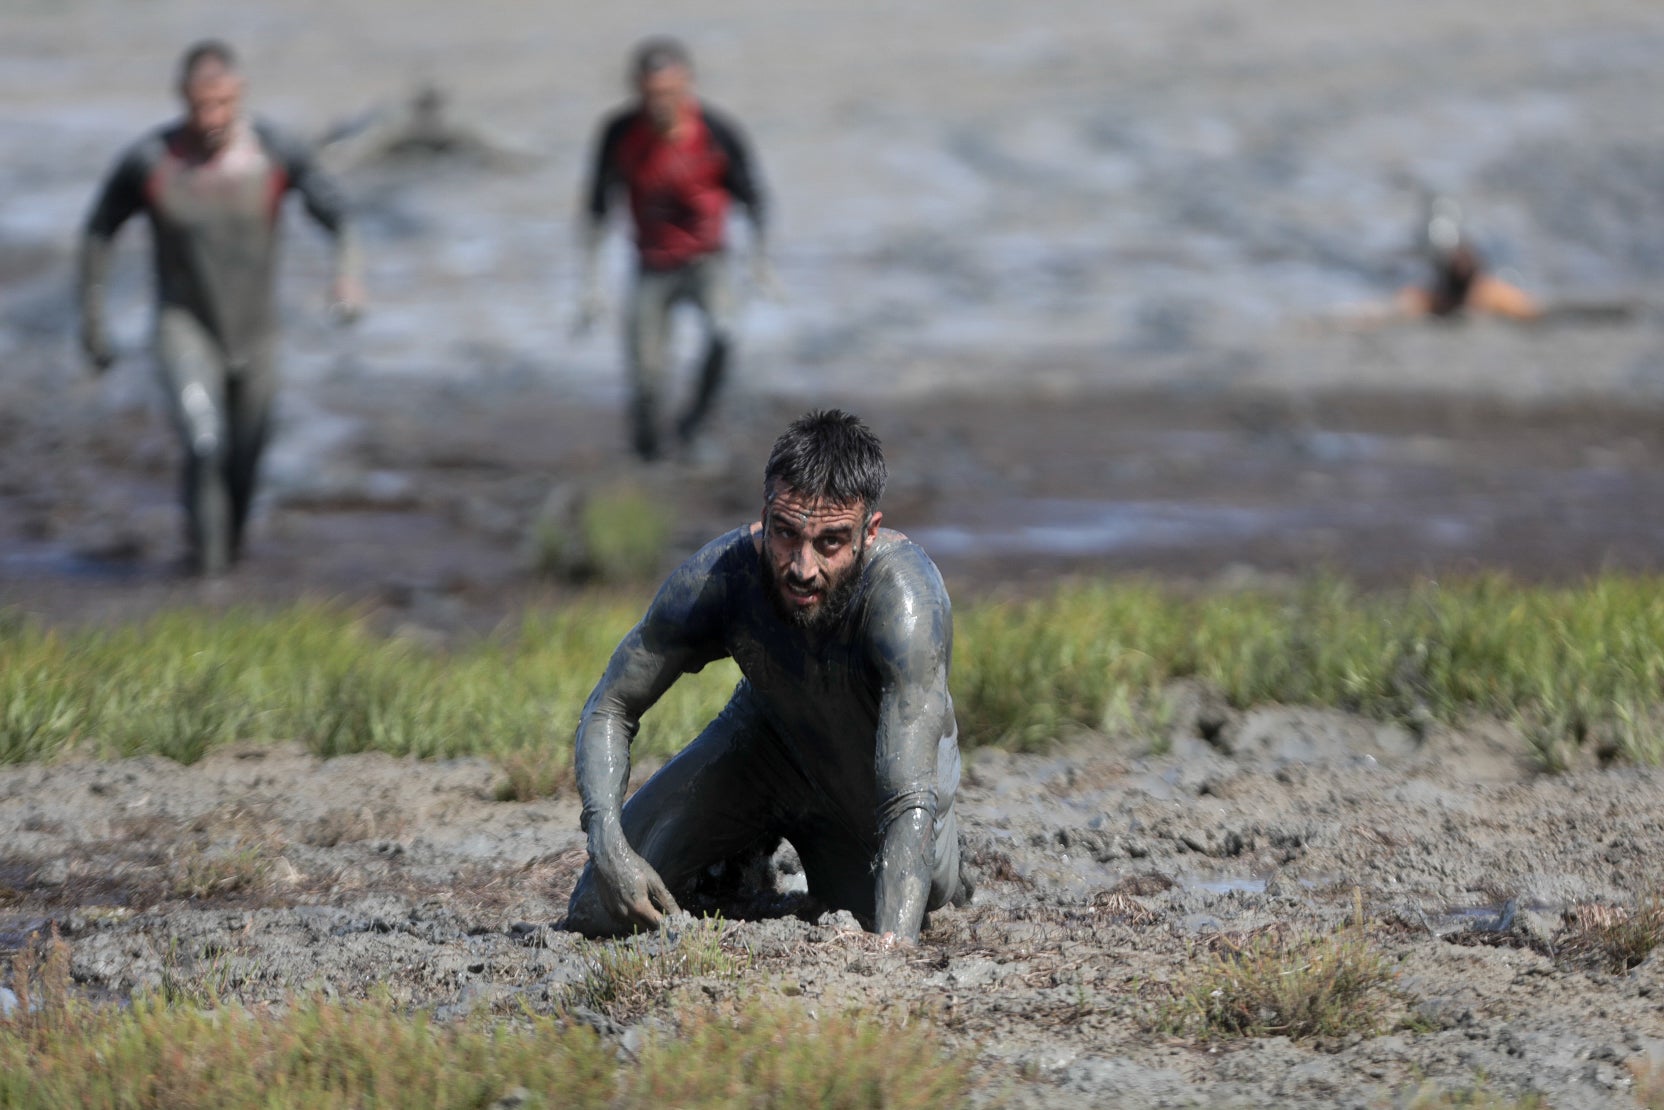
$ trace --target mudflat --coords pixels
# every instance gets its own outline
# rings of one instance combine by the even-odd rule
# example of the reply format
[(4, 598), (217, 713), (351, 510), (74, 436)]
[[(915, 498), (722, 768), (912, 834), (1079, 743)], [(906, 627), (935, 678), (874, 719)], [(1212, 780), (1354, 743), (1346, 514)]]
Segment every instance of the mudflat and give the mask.
[[(537, 515), (572, 491), (631, 481), (676, 507), (668, 560), (754, 514), (766, 445), (787, 418), (816, 403), (856, 408), (884, 438), (894, 478), (885, 517), (936, 555), (957, 597), (1042, 591), (1061, 574), (1149, 574), (1188, 590), (1332, 573), (1378, 587), (1500, 569), (1526, 579), (1573, 580), (1603, 569), (1657, 571), (1664, 551), (1664, 317), (1655, 301), (1664, 268), (1663, 16), (1632, 4), (1470, 4), (1433, 11), (1386, 3), (799, 6), (720, 0), (663, 23), (642, 3), (582, 11), (515, 4), (167, 3), (12, 5), (0, 19), (0, 183), (0, 606), (54, 624), (92, 626), (176, 607), (334, 598), (449, 637), (569, 596), (529, 569)], [(1202, 726), (1181, 712), (1164, 756), (1114, 735), (1042, 756), (976, 753), (962, 803), (980, 889), (971, 906), (938, 914), (915, 951), (877, 952), (848, 920), (813, 913), (778, 860), (779, 897), (732, 910), (724, 942), (753, 961), (746, 975), (685, 986), (716, 995), (791, 986), (798, 997), (927, 1015), (977, 1061), (980, 1100), (1014, 1105), (1401, 1105), (1425, 1082), (1571, 1106), (1633, 1105), (1638, 1075), (1664, 1065), (1660, 959), (1614, 968), (1582, 943), (1585, 905), (1641, 909), (1660, 893), (1664, 788), (1654, 770), (1589, 765), (1548, 777), (1523, 762), (1524, 740), (1491, 721), (1414, 736), (1332, 711), (1266, 705)], [(497, 803), (491, 764), (313, 757), (285, 747), (218, 752), (191, 768), (153, 760), (11, 768), (0, 773), (0, 949), (56, 923), (86, 989), (113, 998), (180, 976), (212, 977), (252, 1000), (324, 983), (349, 996), (386, 982), (400, 998), (442, 1008), (556, 1006), (588, 957), (575, 938), (553, 931), (582, 855), (574, 799)], [(372, 311), (353, 331), (327, 322), (324, 245), (295, 220), (284, 278), (283, 414), (244, 566), (212, 585), (181, 576), (175, 450), (147, 360), (144, 232), (127, 230), (110, 295), (124, 361), (97, 383), (75, 362), (69, 293), (74, 234), (98, 179), (122, 144), (173, 112), (167, 89), (178, 50), (208, 32), (243, 48), (260, 112), (314, 137), (359, 120), (323, 152), (360, 209)], [(625, 452), (617, 328), (568, 334), (576, 279), (571, 220), (595, 116), (621, 96), (624, 52), (640, 33), (684, 33), (710, 96), (746, 123), (777, 201), (776, 254), (787, 301), (748, 300), (736, 384), (709, 457), (641, 471)], [(1207, 1043), (1151, 1027), (1173, 984), (1210, 950), (1348, 927), (1364, 931), (1394, 970), (1384, 1033)], [(1377, 324), (1360, 311), (1419, 274), (1407, 245), (1424, 189), (1459, 196), (1492, 260), (1560, 310), (1544, 323)], [(431, 80), (477, 142), (422, 156), (389, 153), (410, 95)]]

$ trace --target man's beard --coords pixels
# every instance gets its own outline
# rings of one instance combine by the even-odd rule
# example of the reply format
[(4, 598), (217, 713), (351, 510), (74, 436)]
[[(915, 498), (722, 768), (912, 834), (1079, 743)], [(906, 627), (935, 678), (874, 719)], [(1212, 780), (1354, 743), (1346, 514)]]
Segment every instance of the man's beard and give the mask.
[(866, 556), (864, 544), (854, 562), (842, 576), (835, 580), (829, 580), (822, 599), (818, 604), (808, 608), (792, 605), (784, 596), (784, 583), (765, 553), (763, 560), (769, 584), (768, 592), (771, 603), (783, 620), (795, 628), (806, 631), (824, 631), (838, 624), (846, 612), (860, 582)]

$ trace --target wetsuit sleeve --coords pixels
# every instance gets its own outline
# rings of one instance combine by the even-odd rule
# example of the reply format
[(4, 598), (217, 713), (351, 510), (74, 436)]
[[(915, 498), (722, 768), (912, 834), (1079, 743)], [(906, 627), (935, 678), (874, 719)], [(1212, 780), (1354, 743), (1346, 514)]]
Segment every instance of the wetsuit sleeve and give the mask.
[(357, 280), (360, 272), (360, 260), (356, 234), (351, 221), (346, 197), (335, 181), (319, 168), (312, 150), (308, 145), (265, 124), (256, 124), (262, 142), (282, 167), (288, 188), (299, 195), (309, 216), (335, 239), (335, 267), (337, 279)]
[(83, 335), (101, 342), (104, 334), (103, 290), (107, 277), (112, 239), (123, 224), (144, 205), (145, 197), (145, 181), (149, 171), (146, 144), (142, 143), (124, 153), (103, 183), (84, 227), (78, 268), (77, 297), (80, 309)]
[(910, 546), (889, 558), (884, 580), (876, 584), (867, 617), (868, 643), (880, 690), (875, 756), (878, 793), (875, 819), (882, 843), (876, 869), (877, 932), (915, 938), (922, 921), (930, 889), (934, 824), (937, 811), (937, 756), (950, 706), (948, 686), (952, 628), (951, 606), (937, 570), (920, 549)]
[(713, 141), (724, 154), (727, 166), (722, 185), (736, 202), (744, 206), (754, 227), (761, 233), (765, 226), (766, 198), (747, 137), (737, 124), (725, 115), (706, 108), (705, 122)]
[(584, 196), (584, 210), (591, 222), (598, 224), (605, 219), (609, 203), (614, 191), (623, 184), (617, 156), (620, 144), (631, 119), (630, 114), (621, 112), (610, 117), (598, 131), (590, 174)]
[(698, 672), (706, 664), (726, 654), (721, 631), (721, 613), (725, 587), (719, 563), (725, 541), (719, 541), (692, 557), (666, 580), (640, 622), (621, 640), (584, 708), (577, 731), (574, 759), (576, 779), (583, 800), (582, 827), (589, 831), (596, 822), (611, 824), (619, 819), (629, 771), (629, 748), (639, 730), (641, 718), (682, 674)]

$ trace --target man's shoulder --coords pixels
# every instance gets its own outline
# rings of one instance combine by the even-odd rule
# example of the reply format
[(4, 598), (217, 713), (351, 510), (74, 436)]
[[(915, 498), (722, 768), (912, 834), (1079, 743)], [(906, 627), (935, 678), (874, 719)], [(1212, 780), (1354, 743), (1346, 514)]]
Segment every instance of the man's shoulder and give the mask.
[(698, 103), (699, 115), (706, 129), (715, 141), (723, 145), (740, 144), (743, 140), (743, 129), (735, 117), (722, 108), (700, 99)]
[(732, 529), (712, 539), (702, 546), (694, 558), (704, 556), (718, 560), (730, 558), (737, 552), (756, 552), (757, 546), (752, 525), (743, 525)]
[(736, 584), (757, 562), (748, 528), (738, 528), (711, 540), (682, 562), (666, 579), (657, 592), (650, 610), (649, 623), (656, 628), (675, 627), (684, 632), (700, 629), (710, 632), (722, 625)]
[(152, 127), (127, 144), (118, 155), (117, 164), (123, 171), (147, 170), (158, 162), (176, 141), (184, 129), (180, 121), (171, 121)]
[(597, 130), (601, 137), (603, 148), (608, 147), (621, 140), (626, 133), (643, 118), (638, 105), (631, 103), (616, 106), (602, 115)]
[(903, 596), (919, 600), (938, 600), (945, 605), (948, 599), (946, 588), (938, 568), (926, 551), (903, 533), (888, 529), (881, 529), (868, 560), (865, 574), (868, 595), (877, 600), (893, 600)]
[(756, 566), (756, 546), (749, 526), (742, 526), (729, 531), (709, 541), (682, 563), (672, 575), (669, 581), (687, 583), (691, 580), (706, 580), (728, 577)]
[(261, 146), (270, 157), (286, 166), (305, 161), (311, 154), (311, 146), (292, 132), (266, 118), (257, 116), (250, 119), (250, 125)]

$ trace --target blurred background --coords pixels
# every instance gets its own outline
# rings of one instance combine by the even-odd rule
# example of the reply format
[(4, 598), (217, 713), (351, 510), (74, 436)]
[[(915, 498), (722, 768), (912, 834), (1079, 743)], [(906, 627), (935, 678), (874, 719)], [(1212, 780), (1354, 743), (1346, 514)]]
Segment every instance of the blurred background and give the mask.
[[(9, 0), (0, 23), (0, 603), (67, 619), (154, 607), (196, 587), (180, 576), (174, 452), (145, 350), (151, 309), (145, 231), (123, 233), (109, 303), (123, 362), (97, 383), (79, 365), (70, 292), (75, 238), (97, 184), (123, 145), (174, 114), (173, 67), (186, 43), (217, 34), (241, 50), (253, 111), (312, 139), (353, 200), (365, 242), (370, 311), (354, 329), (337, 329), (326, 312), (327, 242), (291, 211), (285, 270), (281, 413), (247, 561), (222, 590), (240, 598), (369, 597), (445, 620), (492, 615), (565, 587), (552, 537), (577, 527), (582, 505), (639, 496), (658, 507), (656, 571), (718, 531), (753, 518), (766, 447), (787, 418), (813, 404), (846, 403), (884, 437), (894, 477), (886, 520), (926, 543), (957, 590), (1024, 589), (1066, 573), (1137, 572), (1202, 583), (1330, 572), (1376, 584), (1495, 569), (1549, 580), (1664, 563), (1664, 112), (1664, 9), (1641, 3), (1172, 2), (900, 3), (478, 3)], [(784, 300), (747, 300), (720, 466), (639, 468), (628, 459), (617, 313), (583, 339), (570, 336), (577, 281), (574, 216), (598, 117), (625, 99), (628, 50), (652, 32), (676, 33), (694, 52), (702, 94), (746, 126), (774, 204), (773, 246)], [(1370, 310), (1422, 275), (1417, 223), (1429, 192), (1458, 197), (1491, 264), (1554, 309), (1545, 321), (1380, 322)], [(456, 143), (413, 155), (395, 142), (413, 96), (437, 88)], [(615, 309), (628, 275), (622, 235), (606, 257)]]

